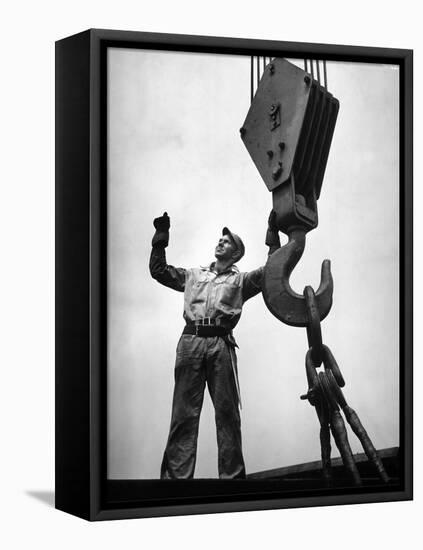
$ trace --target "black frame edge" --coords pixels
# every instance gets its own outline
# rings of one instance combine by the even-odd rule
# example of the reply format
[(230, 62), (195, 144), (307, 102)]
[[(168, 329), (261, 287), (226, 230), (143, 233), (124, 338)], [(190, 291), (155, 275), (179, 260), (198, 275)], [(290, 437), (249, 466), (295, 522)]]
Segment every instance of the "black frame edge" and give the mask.
[(219, 53), (224, 54), (234, 53), (248, 55), (257, 55), (257, 51), (263, 56), (267, 51), (281, 55), (301, 58), (318, 59), (323, 56), (328, 60), (344, 60), (348, 57), (350, 61), (359, 61), (367, 58), (367, 62), (381, 63), (400, 62), (405, 56), (412, 54), (412, 50), (391, 48), (347, 45), (338, 45), (319, 43), (295, 42), (288, 42), (276, 40), (267, 40), (257, 39), (175, 34), (133, 31), (122, 31), (93, 28), (91, 32), (94, 40), (107, 41), (118, 41), (128, 45), (139, 42), (139, 47), (179, 50), (192, 50), (204, 52), (214, 52), (219, 48)]
[(90, 380), (91, 387), (90, 424), (91, 435), (90, 442), (91, 489), (90, 510), (90, 521), (98, 518), (104, 500), (102, 478), (107, 466), (107, 432), (102, 411), (106, 411), (107, 374), (102, 376), (102, 365), (107, 364), (107, 355), (103, 355), (101, 341), (105, 322), (107, 325), (107, 310), (103, 311), (103, 306), (101, 296), (107, 281), (106, 271), (108, 265), (101, 260), (106, 257), (107, 249), (107, 237), (104, 233), (107, 229), (107, 217), (102, 218), (101, 213), (106, 210), (106, 204), (99, 204), (106, 199), (107, 178), (103, 170), (102, 151), (107, 151), (107, 128), (101, 128), (101, 110), (107, 106), (102, 103), (107, 99), (101, 92), (106, 83), (101, 80), (101, 74), (106, 72), (101, 70), (101, 42), (95, 39), (94, 32), (90, 30), (90, 59), (91, 63), (90, 82), (90, 225)]
[(55, 375), (55, 506), (59, 509), (86, 519), (90, 518), (90, 428), (90, 416), (89, 343), (90, 339), (89, 322), (89, 276), (88, 269), (90, 253), (89, 248), (89, 192), (90, 170), (89, 140), (90, 92), (90, 31), (56, 42), (55, 55), (55, 89), (56, 93), (55, 116), (56, 143), (55, 168), (56, 288), (55, 302), (56, 338)]
[(402, 370), (403, 394), (404, 404), (402, 412), (402, 418), (405, 479), (404, 478), (405, 489), (408, 499), (413, 499), (413, 52), (409, 50), (404, 52), (401, 68), (403, 74), (401, 79), (400, 100), (401, 115), (400, 138), (400, 181), (403, 185), (400, 218), (402, 222), (402, 234), (400, 263), (403, 267), (400, 285), (400, 298), (404, 300), (400, 306), (401, 318), (403, 322), (403, 331), (401, 335), (403, 354), (402, 358), (404, 366)]
[(253, 499), (245, 501), (199, 504), (169, 505), (138, 507), (101, 509), (93, 519), (100, 521), (119, 519), (130, 519), (154, 517), (165, 517), (183, 515), (189, 515), (212, 514), (234, 512), (259, 511), (330, 506), (397, 502), (411, 500), (410, 495), (405, 491), (396, 491), (391, 493), (377, 493), (373, 494), (336, 496), (330, 495), (324, 497), (320, 496), (308, 496), (304, 497), (258, 500)]

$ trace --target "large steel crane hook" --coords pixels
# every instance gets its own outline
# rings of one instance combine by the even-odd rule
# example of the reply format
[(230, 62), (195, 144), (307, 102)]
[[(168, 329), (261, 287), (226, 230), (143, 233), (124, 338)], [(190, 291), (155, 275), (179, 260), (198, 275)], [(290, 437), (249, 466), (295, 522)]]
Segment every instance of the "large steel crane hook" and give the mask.
[[(297, 293), (290, 286), (290, 275), (302, 256), (305, 247), (306, 235), (306, 229), (298, 228), (293, 230), (288, 235), (289, 239), (288, 243), (277, 250), (270, 256), (265, 267), (262, 293), (266, 304), (271, 313), (283, 322), (289, 325), (299, 327), (305, 327), (309, 324), (305, 297)], [(326, 259), (322, 262), (320, 284), (315, 295), (317, 307), (321, 321), (325, 318), (331, 309), (333, 292), (333, 280), (330, 267), (330, 260)]]

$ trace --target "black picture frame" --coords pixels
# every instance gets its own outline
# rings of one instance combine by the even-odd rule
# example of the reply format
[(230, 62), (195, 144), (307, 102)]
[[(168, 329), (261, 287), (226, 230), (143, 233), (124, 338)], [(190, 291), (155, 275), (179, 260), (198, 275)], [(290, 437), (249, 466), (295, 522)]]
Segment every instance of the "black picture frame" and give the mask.
[[(412, 499), (412, 165), (413, 112), (412, 99), (413, 55), (411, 50), (300, 43), (91, 29), (56, 42), (56, 508), (91, 521), (99, 520), (316, 506), (406, 500)], [(106, 346), (107, 342), (106, 309), (107, 285), (106, 272), (107, 218), (105, 177), (107, 169), (106, 94), (106, 54), (109, 47), (132, 48), (256, 56), (293, 57), (399, 65), (400, 72), (400, 412), (399, 483), (372, 491), (367, 487), (342, 489), (284, 490), (272, 480), (192, 480), (188, 481), (132, 480), (111, 482), (106, 475)]]

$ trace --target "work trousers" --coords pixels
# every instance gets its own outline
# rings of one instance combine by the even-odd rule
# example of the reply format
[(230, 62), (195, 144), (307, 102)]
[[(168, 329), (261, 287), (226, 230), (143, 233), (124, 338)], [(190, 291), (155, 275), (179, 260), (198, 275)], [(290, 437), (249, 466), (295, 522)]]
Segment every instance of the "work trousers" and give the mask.
[(242, 453), (240, 416), (237, 389), (233, 368), (236, 370), (235, 353), (222, 337), (202, 337), (194, 335), (182, 335), (178, 344), (175, 371), (175, 383), (170, 431), (161, 467), (161, 479), (188, 479), (193, 478), (196, 460), (198, 431), (206, 382), (214, 406), (218, 449), (218, 467), (219, 477), (224, 479), (245, 478), (245, 467)]

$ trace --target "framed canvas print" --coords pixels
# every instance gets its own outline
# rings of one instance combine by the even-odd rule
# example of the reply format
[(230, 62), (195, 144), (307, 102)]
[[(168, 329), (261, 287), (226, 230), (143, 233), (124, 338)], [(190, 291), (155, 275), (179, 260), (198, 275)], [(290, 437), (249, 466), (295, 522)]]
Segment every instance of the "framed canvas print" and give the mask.
[(97, 520), (401, 500), (412, 499), (412, 51), (404, 50), (98, 30), (90, 30), (56, 42), (56, 507), (86, 519)]

